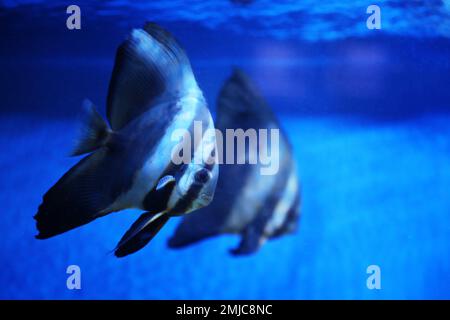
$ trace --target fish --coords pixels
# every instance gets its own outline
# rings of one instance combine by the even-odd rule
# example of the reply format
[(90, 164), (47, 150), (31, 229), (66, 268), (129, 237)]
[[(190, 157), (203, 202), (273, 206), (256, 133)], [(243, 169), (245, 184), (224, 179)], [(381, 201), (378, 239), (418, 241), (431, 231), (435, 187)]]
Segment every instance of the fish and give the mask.
[[(257, 252), (266, 241), (287, 234), (293, 233), (298, 227), (301, 205), (301, 189), (292, 147), (288, 139), (275, 115), (256, 87), (245, 73), (237, 68), (224, 84), (218, 96), (217, 105), (216, 129), (223, 132), (227, 129), (280, 129), (279, 152), (279, 169), (277, 173), (272, 175), (261, 175), (261, 163), (252, 164), (247, 161), (243, 164), (220, 164), (221, 174), (217, 183), (216, 196), (210, 205), (182, 218), (168, 242), (168, 246), (173, 249), (182, 248), (208, 238), (224, 234), (234, 234), (240, 236), (240, 241), (237, 247), (230, 250), (231, 255), (248, 255)], [(250, 158), (256, 149), (246, 148), (246, 159)]]
[[(86, 155), (66, 173), (46, 192), (35, 216), (37, 231), (36, 239), (47, 239), (81, 226), (111, 213), (133, 208), (145, 211), (122, 237), (114, 250), (116, 257), (124, 257), (141, 249), (152, 239), (171, 217), (186, 214), (208, 205), (213, 199), (217, 182), (219, 168), (214, 155), (216, 147), (215, 136), (204, 137), (192, 146), (190, 161), (175, 163), (173, 159), (173, 150), (177, 150), (179, 143), (172, 135), (175, 130), (192, 131), (194, 122), (199, 122), (206, 128), (214, 129), (214, 123), (205, 99), (195, 79), (188, 57), (177, 41), (169, 32), (153, 22), (148, 22), (141, 28), (133, 29), (125, 41), (121, 43), (117, 50), (108, 90), (106, 113), (107, 120), (103, 119), (92, 102), (85, 100), (86, 120), (83, 124), (79, 141), (72, 152), (74, 156)], [(196, 161), (200, 151), (208, 153), (207, 161)]]

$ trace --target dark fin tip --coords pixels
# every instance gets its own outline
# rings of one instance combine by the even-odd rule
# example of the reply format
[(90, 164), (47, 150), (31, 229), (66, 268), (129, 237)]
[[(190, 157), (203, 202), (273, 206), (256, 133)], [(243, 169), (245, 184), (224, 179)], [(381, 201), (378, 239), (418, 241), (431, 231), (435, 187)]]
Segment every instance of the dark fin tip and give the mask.
[(186, 245), (181, 242), (176, 240), (176, 237), (171, 237), (167, 242), (167, 246), (172, 249), (181, 249), (186, 247)]
[(241, 69), (237, 67), (233, 67), (233, 70), (230, 78), (234, 81), (242, 85), (245, 89), (250, 89), (252, 93), (258, 96), (260, 96), (259, 92), (248, 75)]
[(239, 248), (230, 249), (229, 251), (232, 256), (237, 257), (247, 257), (252, 255), (258, 250), (242, 250), (242, 249), (238, 247)]
[(115, 257), (120, 258), (125, 258), (123, 257), (127, 256), (127, 254), (123, 254), (125, 253), (119, 251), (115, 251), (114, 253)]
[(149, 34), (152, 37), (158, 41), (158, 42), (166, 47), (179, 50), (183, 53), (184, 53), (175, 37), (167, 30), (156, 23), (154, 22), (149, 21), (144, 24), (143, 30)]

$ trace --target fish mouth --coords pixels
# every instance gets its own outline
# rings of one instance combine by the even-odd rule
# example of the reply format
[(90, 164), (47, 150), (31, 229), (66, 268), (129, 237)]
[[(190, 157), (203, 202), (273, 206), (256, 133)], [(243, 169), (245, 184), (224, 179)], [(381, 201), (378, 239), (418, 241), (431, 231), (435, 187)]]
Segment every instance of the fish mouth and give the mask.
[[(205, 206), (211, 202), (214, 196), (206, 193), (199, 193), (197, 197), (193, 202), (199, 202), (203, 205), (201, 206)], [(176, 191), (179, 198), (182, 198), (188, 195), (188, 192), (189, 190), (184, 191), (179, 188), (177, 188)]]
[(211, 201), (212, 201), (213, 197), (214, 196), (206, 194), (202, 194), (198, 197), (202, 200), (206, 202), (207, 202), (208, 205)]

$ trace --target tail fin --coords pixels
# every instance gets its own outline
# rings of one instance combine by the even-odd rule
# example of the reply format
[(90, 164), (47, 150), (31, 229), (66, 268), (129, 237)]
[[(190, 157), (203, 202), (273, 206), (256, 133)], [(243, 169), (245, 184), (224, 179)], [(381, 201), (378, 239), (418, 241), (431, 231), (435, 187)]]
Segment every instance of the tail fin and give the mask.
[(75, 145), (74, 149), (71, 154), (72, 156), (76, 156), (84, 154), (89, 153), (96, 150), (102, 146), (106, 144), (111, 133), (112, 132), (108, 125), (102, 117), (97, 111), (95, 107), (91, 101), (85, 100), (83, 104), (86, 114), (85, 119), (82, 125), (79, 138)]

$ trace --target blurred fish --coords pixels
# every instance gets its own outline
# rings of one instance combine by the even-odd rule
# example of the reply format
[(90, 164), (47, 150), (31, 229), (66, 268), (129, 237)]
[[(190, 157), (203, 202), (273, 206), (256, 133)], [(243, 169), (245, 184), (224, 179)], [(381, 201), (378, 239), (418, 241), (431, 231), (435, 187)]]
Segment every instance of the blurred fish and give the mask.
[[(260, 168), (262, 164), (227, 164), (221, 165), (221, 174), (218, 181), (216, 195), (210, 206), (202, 209), (191, 215), (185, 216), (168, 243), (170, 248), (180, 248), (212, 236), (228, 233), (241, 235), (240, 245), (230, 252), (236, 255), (249, 254), (257, 251), (266, 240), (272, 238), (295, 231), (298, 222), (300, 209), (300, 189), (291, 147), (274, 114), (248, 78), (243, 72), (236, 70), (226, 82), (221, 90), (218, 100), (216, 128), (224, 133), (226, 129), (280, 129), (280, 170), (274, 175), (261, 175)], [(250, 157), (250, 152), (258, 152), (247, 147), (246, 159)]]
[[(35, 217), (39, 233), (36, 238), (45, 239), (78, 227), (107, 214), (129, 208), (138, 208), (146, 211), (131, 227), (120, 241), (115, 250), (115, 255), (121, 257), (139, 250), (150, 241), (171, 216), (187, 213), (209, 204), (213, 197), (218, 175), (218, 167), (214, 161), (206, 163), (193, 162), (175, 165), (172, 159), (172, 151), (179, 142), (171, 139), (173, 130), (182, 129), (192, 132), (194, 121), (200, 121), (204, 127), (215, 128), (202, 93), (197, 85), (187, 56), (171, 35), (154, 23), (148, 23), (141, 29), (134, 29), (128, 38), (118, 48), (109, 88), (107, 103), (107, 116), (110, 126), (103, 119), (89, 101), (85, 103), (88, 115), (81, 138), (72, 154), (79, 155), (90, 153), (71, 169), (46, 193)], [(199, 145), (214, 154), (216, 145), (215, 136), (212, 141), (203, 139), (193, 147), (191, 159), (198, 156)]]

